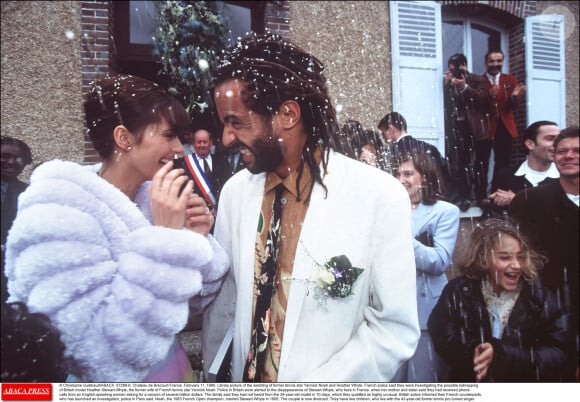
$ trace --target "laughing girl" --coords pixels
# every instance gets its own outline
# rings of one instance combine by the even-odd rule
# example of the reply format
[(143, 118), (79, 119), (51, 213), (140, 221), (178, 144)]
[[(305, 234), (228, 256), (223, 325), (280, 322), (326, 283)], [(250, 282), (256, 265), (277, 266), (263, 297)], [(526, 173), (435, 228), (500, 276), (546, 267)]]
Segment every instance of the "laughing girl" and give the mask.
[(527, 241), (512, 223), (505, 220), (491, 219), (475, 227), (460, 266), (461, 276), (450, 281), (445, 288), (428, 321), (428, 327), (437, 352), (451, 367), (449, 380), (454, 382), (509, 381), (556, 381), (561, 378), (570, 342), (570, 333), (568, 329), (568, 316), (563, 312), (555, 295), (543, 287), (538, 278), (538, 271), (543, 265), (541, 257), (529, 248)]

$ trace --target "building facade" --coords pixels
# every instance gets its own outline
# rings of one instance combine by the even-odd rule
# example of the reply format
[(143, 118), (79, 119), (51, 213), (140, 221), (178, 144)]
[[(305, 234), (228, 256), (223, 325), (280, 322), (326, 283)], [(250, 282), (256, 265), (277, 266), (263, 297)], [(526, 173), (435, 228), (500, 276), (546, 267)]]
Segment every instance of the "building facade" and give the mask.
[[(527, 101), (518, 108), (516, 117), (520, 133), (530, 121), (541, 119), (555, 120), (563, 126), (579, 123), (578, 4), (571, 2), (523, 1), (390, 1), (284, 1), (254, 2), (224, 2), (241, 11), (245, 21), (241, 26), (260, 32), (268, 30), (289, 38), (318, 57), (325, 65), (329, 88), (341, 123), (351, 118), (360, 121), (365, 128), (375, 128), (381, 117), (389, 111), (399, 111), (407, 118), (410, 132), (443, 148), (442, 79), (448, 55), (457, 52), (466, 53), (472, 72), (483, 72), (483, 56), (489, 47), (501, 46), (507, 56), (503, 71), (514, 74), (528, 86)], [(92, 81), (113, 72), (132, 73), (155, 79), (158, 67), (151, 53), (152, 45), (132, 41), (131, 26), (137, 31), (144, 21), (130, 17), (148, 2), (88, 1), (2, 1), (2, 22), (1, 133), (25, 140), (32, 148), (35, 165), (54, 158), (90, 163), (99, 160), (85, 133), (82, 105), (82, 99)], [(522, 157), (521, 148), (516, 147), (514, 160)], [(535, 39), (539, 37), (552, 41), (545, 44)]]

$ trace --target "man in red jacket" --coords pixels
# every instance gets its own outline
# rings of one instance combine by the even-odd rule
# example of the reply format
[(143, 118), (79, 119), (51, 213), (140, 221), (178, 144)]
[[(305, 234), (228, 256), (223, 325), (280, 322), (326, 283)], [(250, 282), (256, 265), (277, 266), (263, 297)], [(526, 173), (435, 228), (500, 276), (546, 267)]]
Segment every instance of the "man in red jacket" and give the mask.
[(513, 113), (525, 93), (525, 85), (518, 82), (514, 75), (501, 73), (504, 57), (502, 50), (489, 50), (485, 57), (486, 69), (484, 76), (486, 80), (486, 86), (490, 96), (489, 131), (489, 139), (481, 142), (476, 149), (476, 160), (481, 169), (482, 175), (481, 185), (476, 190), (476, 198), (481, 201), (487, 198), (487, 175), (491, 150), (493, 147), (494, 155), (494, 171), (504, 168), (509, 166), (511, 157), (512, 141), (518, 134)]

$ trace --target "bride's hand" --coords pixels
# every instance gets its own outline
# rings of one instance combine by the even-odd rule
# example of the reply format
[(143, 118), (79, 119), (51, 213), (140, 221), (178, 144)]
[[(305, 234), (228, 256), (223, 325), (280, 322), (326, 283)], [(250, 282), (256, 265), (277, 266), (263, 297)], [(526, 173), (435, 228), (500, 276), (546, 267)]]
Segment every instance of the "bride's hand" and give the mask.
[[(149, 189), (149, 197), (152, 216), (155, 225), (176, 229), (180, 229), (184, 227), (185, 223), (185, 213), (188, 199), (193, 188), (193, 182), (184, 175), (183, 169), (177, 169), (171, 170), (174, 163), (170, 161), (156, 172), (152, 179), (152, 183)], [(185, 185), (183, 191), (180, 190)]]
[(211, 229), (215, 221), (215, 210), (211, 210), (207, 205), (204, 199), (193, 192), (187, 200), (186, 218), (185, 225), (188, 229), (207, 236)]

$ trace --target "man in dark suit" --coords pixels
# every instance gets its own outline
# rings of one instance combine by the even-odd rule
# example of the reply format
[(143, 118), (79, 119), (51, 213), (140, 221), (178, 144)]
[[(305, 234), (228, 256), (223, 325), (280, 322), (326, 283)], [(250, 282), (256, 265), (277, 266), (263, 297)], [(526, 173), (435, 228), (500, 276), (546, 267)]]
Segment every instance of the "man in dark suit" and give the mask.
[(8, 232), (17, 214), (18, 198), (21, 193), (26, 189), (27, 184), (17, 179), (18, 175), (23, 171), (24, 167), (32, 162), (32, 158), (31, 151), (27, 144), (20, 140), (6, 136), (2, 136), (1, 141), (1, 245), (2, 285), (1, 294), (3, 303), (7, 298), (7, 281), (4, 272), (4, 251)]
[[(511, 203), (512, 214), (519, 223), (521, 229), (530, 239), (535, 250), (548, 258), (543, 270), (538, 273), (546, 286), (558, 292), (562, 303), (570, 311), (571, 327), (574, 331), (576, 349), (573, 359), (578, 359), (578, 314), (580, 285), (579, 280), (579, 255), (578, 251), (579, 237), (579, 174), (580, 146), (579, 135), (580, 131), (577, 125), (562, 130), (554, 142), (555, 155), (554, 162), (560, 174), (559, 180), (519, 192)], [(576, 379), (578, 375), (578, 360), (570, 362), (576, 369)], [(571, 366), (570, 377), (574, 378), (574, 370)]]
[(226, 180), (232, 175), (226, 158), (222, 155), (214, 155), (211, 153), (213, 146), (213, 142), (211, 134), (208, 130), (201, 128), (194, 131), (193, 136), (194, 156), (198, 161), (210, 183), (213, 194), (217, 203), (221, 189)]
[(397, 161), (400, 155), (411, 153), (415, 150), (420, 150), (429, 156), (433, 162), (437, 170), (438, 176), (441, 178), (442, 182), (437, 190), (438, 194), (446, 194), (449, 187), (450, 178), (447, 164), (436, 147), (429, 143), (416, 139), (407, 133), (407, 124), (405, 119), (399, 112), (390, 112), (382, 118), (378, 125), (387, 144), (385, 152), (386, 165), (390, 167), (389, 171), (392, 175), (398, 170)]
[(229, 168), (229, 175), (232, 176), (236, 173), (246, 168), (246, 164), (244, 158), (238, 145), (225, 149), (221, 151), (221, 153), (227, 161)]
[(552, 181), (557, 181), (559, 177), (559, 173), (553, 161), (554, 152), (553, 143), (560, 131), (556, 123), (549, 121), (538, 121), (531, 124), (525, 131), (523, 143), (528, 155), (526, 159), (520, 165), (512, 167), (507, 167), (498, 171), (494, 176), (492, 185), (490, 198), (495, 205), (501, 208), (508, 208), (516, 193), (527, 188), (531, 188)]

